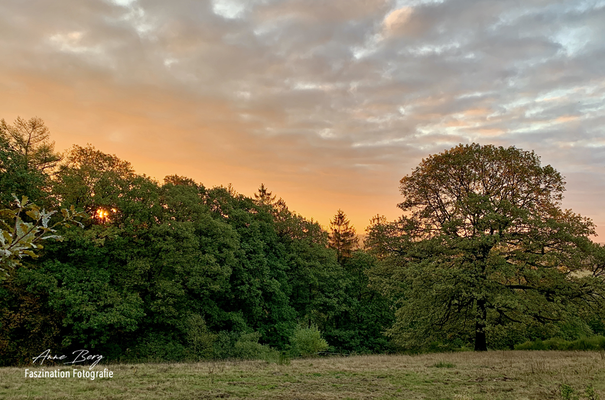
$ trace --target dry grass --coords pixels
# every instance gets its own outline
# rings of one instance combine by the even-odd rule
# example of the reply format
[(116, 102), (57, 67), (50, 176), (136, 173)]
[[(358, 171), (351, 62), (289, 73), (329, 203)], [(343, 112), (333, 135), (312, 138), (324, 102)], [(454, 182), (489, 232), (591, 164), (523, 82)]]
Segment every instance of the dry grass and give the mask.
[(190, 364), (99, 365), (96, 369), (106, 367), (114, 371), (114, 378), (90, 381), (83, 379), (24, 379), (24, 368), (0, 368), (0, 398), (8, 400), (23, 399), (60, 399), (67, 398), (90, 399), (211, 399), (219, 398), (238, 399), (505, 399), (561, 399), (560, 388), (563, 384), (571, 386), (581, 399), (585, 399), (585, 388), (591, 384), (602, 400), (605, 400), (605, 358), (597, 352), (494, 351), (485, 353), (452, 353), (411, 356), (390, 356), (386, 355), (293, 360), (290, 365), (268, 364), (260, 361), (248, 362), (214, 362)]

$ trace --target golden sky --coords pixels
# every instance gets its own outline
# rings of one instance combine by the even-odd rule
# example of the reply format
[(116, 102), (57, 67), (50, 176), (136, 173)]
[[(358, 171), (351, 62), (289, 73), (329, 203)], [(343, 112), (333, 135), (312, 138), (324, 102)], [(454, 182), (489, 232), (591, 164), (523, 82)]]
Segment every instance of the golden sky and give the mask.
[(326, 225), (339, 208), (344, 210), (361, 234), (374, 214), (383, 214), (393, 220), (398, 214), (398, 181), (426, 157), (462, 143), (496, 144), (534, 151), (565, 176), (568, 186), (563, 206), (594, 220), (601, 234), (597, 241), (605, 242), (605, 69), (605, 0), (568, 1), (374, 0), (219, 0), (211, 1), (110, 0), (0, 1), (0, 117), (12, 122), (17, 116), (43, 118), (59, 150), (89, 143), (132, 163), (136, 170), (161, 180), (168, 174), (186, 175), (209, 187), (231, 183), (238, 192), (251, 196), (262, 183), (301, 215)]

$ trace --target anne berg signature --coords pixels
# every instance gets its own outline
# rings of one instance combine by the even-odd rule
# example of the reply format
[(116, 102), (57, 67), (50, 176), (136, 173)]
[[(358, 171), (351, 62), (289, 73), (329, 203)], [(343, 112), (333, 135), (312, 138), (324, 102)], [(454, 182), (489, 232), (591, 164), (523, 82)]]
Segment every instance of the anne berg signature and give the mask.
[[(76, 356), (72, 359), (74, 360), (64, 362), (65, 365), (81, 363), (88, 361), (92, 362), (88, 369), (92, 369), (103, 359), (103, 355), (89, 355), (89, 351), (84, 349), (77, 350), (71, 353)], [(50, 355), (50, 349), (47, 349), (38, 356), (33, 358), (33, 365), (39, 360), (41, 366), (45, 360), (57, 360), (62, 361), (68, 358), (66, 355)]]

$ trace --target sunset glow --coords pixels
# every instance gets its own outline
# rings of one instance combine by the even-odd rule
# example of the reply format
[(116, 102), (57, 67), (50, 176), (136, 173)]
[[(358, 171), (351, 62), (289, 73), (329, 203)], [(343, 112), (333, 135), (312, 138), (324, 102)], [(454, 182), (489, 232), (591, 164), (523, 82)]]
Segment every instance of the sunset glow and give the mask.
[[(492, 144), (533, 150), (566, 177), (567, 191), (563, 206), (595, 220), (600, 243), (605, 241), (605, 72), (605, 1), (517, 1), (339, 0), (323, 2), (296, 0), (267, 1), (217, 0), (203, 2), (140, 0), (65, 0), (35, 3), (8, 0), (0, 3), (0, 92), (0, 117), (12, 122), (17, 116), (43, 118), (59, 151), (87, 143), (132, 163), (137, 172), (161, 180), (167, 175), (187, 176), (208, 187), (232, 184), (237, 191), (250, 197), (262, 183), (293, 210), (326, 226), (339, 208), (343, 210), (360, 234), (377, 213), (391, 220), (399, 216), (399, 181), (426, 157), (462, 143)], [(94, 216), (102, 222), (111, 218), (110, 211), (99, 209)]]
[(95, 217), (98, 221), (104, 223), (108, 221), (109, 219), (109, 213), (108, 211), (101, 208), (100, 208), (96, 210)]

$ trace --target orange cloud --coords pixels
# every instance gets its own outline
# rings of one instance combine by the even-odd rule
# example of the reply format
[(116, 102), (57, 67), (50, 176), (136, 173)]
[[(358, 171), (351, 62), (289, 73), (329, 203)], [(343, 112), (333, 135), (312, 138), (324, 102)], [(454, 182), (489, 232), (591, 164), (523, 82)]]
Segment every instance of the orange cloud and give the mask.
[(384, 20), (384, 29), (386, 34), (393, 34), (397, 33), (403, 29), (405, 25), (410, 19), (413, 13), (413, 7), (403, 7), (398, 9), (394, 10), (388, 14)]
[(577, 116), (568, 115), (566, 116), (562, 116), (555, 119), (555, 122), (558, 123), (565, 123), (578, 120), (580, 118)]
[(485, 108), (475, 108), (477, 109), (473, 109), (465, 110), (464, 113), (463, 113), (465, 117), (478, 116), (483, 116), (488, 115), (492, 113), (492, 110)]

